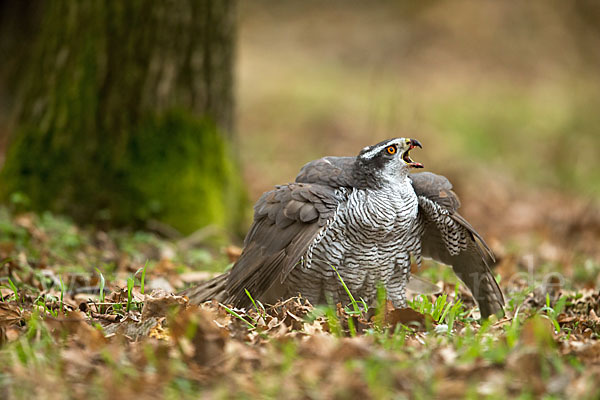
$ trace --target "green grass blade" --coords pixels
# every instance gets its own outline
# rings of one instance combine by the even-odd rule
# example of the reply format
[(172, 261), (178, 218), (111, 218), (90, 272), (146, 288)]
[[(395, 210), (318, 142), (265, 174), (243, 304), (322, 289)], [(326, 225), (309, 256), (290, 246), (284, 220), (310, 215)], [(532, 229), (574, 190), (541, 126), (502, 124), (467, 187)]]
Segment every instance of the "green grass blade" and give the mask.
[(345, 291), (349, 297), (351, 301), (351, 303), (355, 312), (358, 313), (362, 314), (362, 312), (359, 307), (357, 302), (347, 286), (336, 268), (332, 265), (331, 266), (337, 275)]
[(64, 300), (65, 286), (62, 277), (59, 277), (60, 287), (60, 311), (62, 312), (64, 308)]
[(127, 293), (128, 297), (127, 302), (126, 311), (129, 312), (131, 308), (132, 299), (133, 295), (132, 292), (134, 285), (134, 278), (130, 277), (127, 280)]
[(247, 324), (247, 325), (249, 329), (254, 329), (256, 328), (253, 324), (248, 321), (242, 316), (240, 314), (221, 303), (218, 304), (225, 309), (228, 313)]
[(14, 293), (15, 299), (17, 301), (19, 301), (18, 290), (16, 286), (10, 278), (8, 278), (8, 280), (10, 287)]
[(104, 290), (105, 286), (105, 279), (103, 275), (97, 267), (96, 270), (98, 273), (100, 277), (100, 282), (99, 286), (100, 292), (100, 302), (104, 302), (105, 298)]
[(266, 310), (265, 310), (263, 305), (259, 302), (260, 306), (260, 309), (259, 307), (257, 304), (257, 303), (253, 298), (250, 293), (247, 289), (244, 289), (247, 296), (248, 296), (257, 312), (260, 316), (265, 317)]
[(140, 290), (141, 294), (144, 294), (145, 290), (145, 279), (148, 262), (148, 260), (146, 260), (144, 267), (143, 266), (140, 282)]

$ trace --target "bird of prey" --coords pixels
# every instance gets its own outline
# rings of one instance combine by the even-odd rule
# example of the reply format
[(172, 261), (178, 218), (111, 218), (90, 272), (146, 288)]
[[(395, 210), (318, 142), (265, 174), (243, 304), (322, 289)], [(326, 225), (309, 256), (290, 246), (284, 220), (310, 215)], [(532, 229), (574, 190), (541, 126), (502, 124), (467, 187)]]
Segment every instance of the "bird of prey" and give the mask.
[(418, 140), (407, 138), (394, 138), (363, 148), (356, 157), (325, 157), (310, 162), (303, 167), (293, 183), (278, 186), (262, 195), (254, 207), (254, 221), (245, 239), (243, 252), (230, 271), (184, 292), (194, 304), (213, 299), (240, 307), (248, 307), (251, 301), (246, 291), (265, 304), (274, 304), (277, 300), (300, 295), (314, 304), (331, 303), (349, 303), (350, 299), (337, 274), (341, 276), (354, 298), (362, 298), (369, 304), (376, 302), (378, 285), (384, 285), (389, 300), (398, 308), (406, 307), (406, 288), (410, 278), (411, 256), (419, 265), (423, 256), (449, 265), (470, 290), (478, 304), (482, 318), (503, 313), (504, 297), (489, 267), (494, 260), (493, 253), (479, 234), (457, 211), (460, 203), (447, 178), (429, 172), (413, 173), (412, 169), (424, 167), (410, 158), (409, 152), (416, 147), (422, 147)]

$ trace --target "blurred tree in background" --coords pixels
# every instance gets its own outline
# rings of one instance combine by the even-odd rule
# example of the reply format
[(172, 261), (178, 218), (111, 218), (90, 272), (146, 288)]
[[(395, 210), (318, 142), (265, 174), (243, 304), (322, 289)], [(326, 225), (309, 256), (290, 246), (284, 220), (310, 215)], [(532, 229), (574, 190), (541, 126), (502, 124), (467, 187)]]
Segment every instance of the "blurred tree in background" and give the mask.
[(235, 27), (234, 0), (139, 1), (56, 0), (51, 2), (27, 1), (0, 1), (3, 60), (8, 60), (0, 69), (0, 92), (4, 92), (0, 105), (11, 110), (11, 134), (0, 179), (0, 197), (3, 202), (16, 197), (35, 210), (50, 210), (71, 215), (78, 221), (117, 224), (136, 224), (153, 219), (162, 221), (186, 234), (208, 223), (231, 229), (239, 226), (245, 197), (233, 155), (233, 62)]

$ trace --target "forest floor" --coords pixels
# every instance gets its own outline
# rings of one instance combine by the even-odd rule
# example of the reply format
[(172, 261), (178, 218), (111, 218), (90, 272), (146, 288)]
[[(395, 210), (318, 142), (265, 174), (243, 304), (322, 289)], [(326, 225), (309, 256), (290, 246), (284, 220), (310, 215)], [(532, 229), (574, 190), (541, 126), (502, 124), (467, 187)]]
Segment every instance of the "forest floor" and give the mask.
[(497, 2), (482, 7), (465, 7), (466, 2), (441, 3), (413, 10), (393, 1), (385, 8), (364, 4), (358, 12), (345, 4), (314, 2), (312, 13), (285, 5), (262, 7), (255, 1), (242, 3), (238, 71), (239, 153), (252, 199), (276, 183), (290, 181), (304, 162), (325, 155), (353, 155), (364, 146), (392, 136), (413, 136), (425, 144), (414, 156), (430, 170), (449, 176), (464, 203), (460, 211), (485, 237), (497, 256), (496, 272), (506, 296), (506, 316), (480, 324), (473, 299), (447, 267), (428, 261), (416, 273), (443, 288), (439, 295), (413, 295), (409, 309), (395, 310), (382, 303), (371, 320), (364, 317), (359, 304), (315, 307), (298, 298), (264, 309), (258, 304), (250, 310), (235, 310), (220, 304), (191, 305), (175, 292), (224, 270), (239, 253), (239, 247), (213, 244), (209, 227), (187, 237), (166, 238), (152, 232), (104, 231), (79, 227), (60, 216), (19, 212), (20, 198), (0, 210), (0, 399), (191, 398), (525, 398), (600, 398), (600, 226), (598, 148), (598, 67), (579, 66), (581, 42), (545, 3), (523, 3), (527, 10)]
[[(599, 257), (597, 253), (600, 213), (588, 204), (545, 194), (545, 203), (537, 202), (538, 193), (520, 193), (522, 201), (517, 214), (503, 219), (499, 210), (507, 210), (493, 187), (483, 195), (468, 194), (472, 223), (485, 232), (498, 258), (495, 269), (506, 296), (506, 317), (480, 323), (473, 299), (448, 268), (429, 261), (417, 273), (444, 288), (439, 295), (413, 295), (409, 309), (395, 310), (383, 301), (368, 320), (360, 303), (316, 308), (300, 298), (264, 308), (259, 304), (249, 310), (236, 310), (215, 302), (193, 306), (175, 292), (226, 268), (240, 252), (236, 246), (207, 245), (206, 229), (188, 237), (165, 239), (154, 233), (81, 229), (60, 216), (16, 212), (14, 207), (0, 208), (0, 397), (10, 399), (47, 398), (198, 398), (314, 398), (598, 398), (600, 373), (600, 292), (598, 288)], [(490, 208), (485, 196), (492, 196), (498, 206)], [(518, 225), (503, 220), (517, 217)]]

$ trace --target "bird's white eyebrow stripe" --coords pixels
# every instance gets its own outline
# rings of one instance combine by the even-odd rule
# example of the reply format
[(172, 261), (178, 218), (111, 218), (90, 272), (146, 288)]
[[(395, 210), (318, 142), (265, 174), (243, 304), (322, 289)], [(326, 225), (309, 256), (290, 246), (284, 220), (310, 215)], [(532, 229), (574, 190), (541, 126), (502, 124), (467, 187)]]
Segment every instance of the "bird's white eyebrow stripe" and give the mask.
[(386, 143), (376, 147), (369, 151), (361, 155), (361, 158), (366, 159), (370, 159), (372, 158), (384, 148), (387, 147), (392, 144), (397, 144), (394, 142), (388, 142)]

